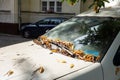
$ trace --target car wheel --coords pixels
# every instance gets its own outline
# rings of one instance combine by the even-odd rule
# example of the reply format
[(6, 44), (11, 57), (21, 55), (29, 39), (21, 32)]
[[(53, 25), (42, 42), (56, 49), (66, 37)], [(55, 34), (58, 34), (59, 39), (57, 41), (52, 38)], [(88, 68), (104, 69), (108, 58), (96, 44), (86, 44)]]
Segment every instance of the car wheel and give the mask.
[(23, 37), (25, 38), (29, 38), (30, 36), (30, 31), (26, 30), (23, 32)]

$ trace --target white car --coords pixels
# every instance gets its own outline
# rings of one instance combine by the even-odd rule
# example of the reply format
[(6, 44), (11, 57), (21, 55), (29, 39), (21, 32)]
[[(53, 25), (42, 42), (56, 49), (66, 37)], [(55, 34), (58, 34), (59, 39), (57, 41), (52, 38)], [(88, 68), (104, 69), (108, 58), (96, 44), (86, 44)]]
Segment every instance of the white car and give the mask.
[(96, 14), (96, 13), (92, 11), (88, 11), (78, 15), (62, 23), (56, 27), (52, 29), (43, 35), (32, 41), (18, 44), (2, 48), (0, 48), (0, 80), (120, 80), (120, 13), (120, 7), (113, 7), (111, 8), (107, 8), (101, 9), (99, 13)]

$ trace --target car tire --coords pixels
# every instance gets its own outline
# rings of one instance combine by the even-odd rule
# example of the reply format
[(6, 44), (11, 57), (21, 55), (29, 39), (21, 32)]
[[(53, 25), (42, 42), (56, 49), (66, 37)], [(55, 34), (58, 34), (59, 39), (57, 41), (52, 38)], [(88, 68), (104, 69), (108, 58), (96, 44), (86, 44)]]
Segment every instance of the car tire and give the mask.
[(30, 31), (29, 30), (25, 30), (23, 33), (23, 37), (26, 38), (30, 38)]

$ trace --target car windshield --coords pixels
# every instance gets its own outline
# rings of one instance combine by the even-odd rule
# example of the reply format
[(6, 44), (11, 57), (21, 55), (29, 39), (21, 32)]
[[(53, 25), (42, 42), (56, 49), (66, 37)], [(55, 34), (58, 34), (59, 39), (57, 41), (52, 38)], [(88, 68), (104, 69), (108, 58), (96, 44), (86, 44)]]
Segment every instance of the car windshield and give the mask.
[[(43, 36), (45, 40), (45, 35), (53, 44), (53, 42), (58, 45), (61, 45), (58, 47), (63, 47), (64, 51), (60, 51), (57, 47), (58, 52), (61, 52), (62, 54), (69, 55), (65, 53), (69, 53), (73, 57), (72, 53), (75, 54), (74, 58), (75, 57), (77, 56), (78, 59), (82, 59), (88, 61), (94, 62), (99, 60), (103, 58), (107, 50), (111, 44), (115, 37), (118, 33), (120, 30), (120, 20), (116, 19), (117, 18), (103, 17), (90, 17), (84, 16), (86, 17), (75, 17), (68, 20), (62, 23), (56, 27), (49, 31), (45, 34), (42, 36), (42, 40), (43, 40)], [(71, 53), (70, 53), (67, 51), (65, 51), (66, 49), (70, 51)], [(49, 49), (53, 50), (53, 47)], [(94, 59), (93, 57), (94, 55)]]

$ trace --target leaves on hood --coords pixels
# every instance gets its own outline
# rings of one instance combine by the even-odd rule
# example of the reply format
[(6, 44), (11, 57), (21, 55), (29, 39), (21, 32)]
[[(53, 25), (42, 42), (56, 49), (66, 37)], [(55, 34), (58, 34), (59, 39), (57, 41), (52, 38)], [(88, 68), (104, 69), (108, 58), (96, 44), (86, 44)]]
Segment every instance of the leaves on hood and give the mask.
[(9, 70), (5, 75), (9, 76), (13, 74), (15, 72), (11, 70)]
[(74, 66), (74, 64), (70, 64), (70, 68), (73, 68)]
[(63, 63), (68, 63), (64, 60), (57, 60), (58, 62)]
[(43, 68), (45, 67), (41, 66), (34, 71), (33, 72), (32, 76), (37, 72), (42, 73), (46, 70)]

